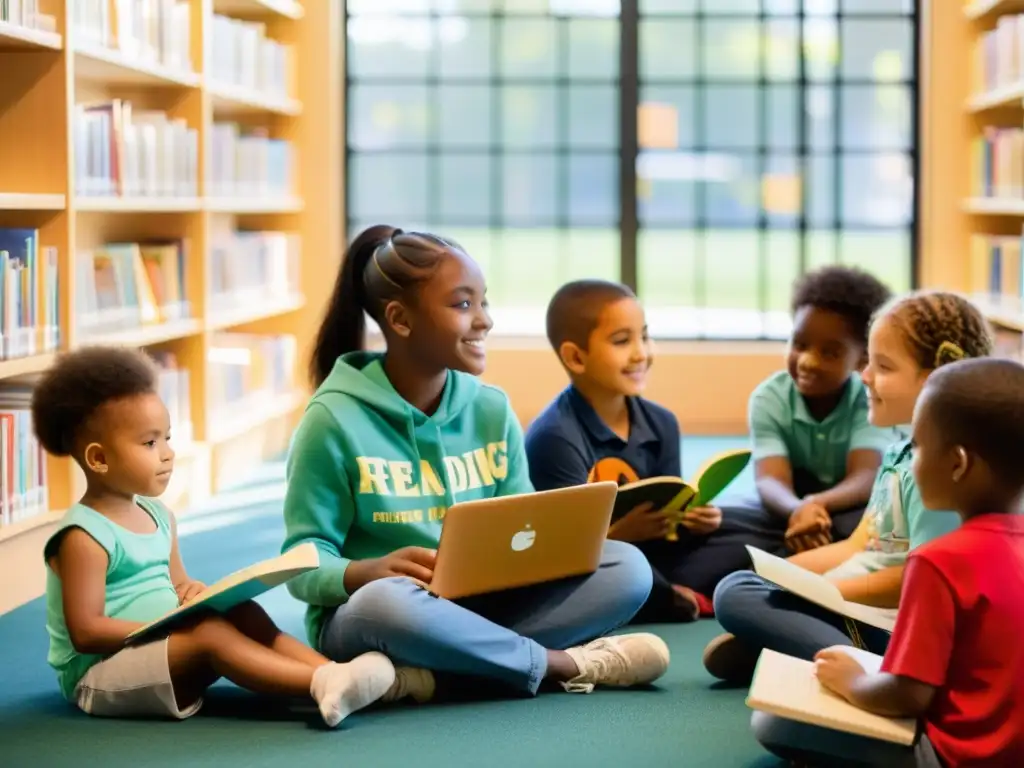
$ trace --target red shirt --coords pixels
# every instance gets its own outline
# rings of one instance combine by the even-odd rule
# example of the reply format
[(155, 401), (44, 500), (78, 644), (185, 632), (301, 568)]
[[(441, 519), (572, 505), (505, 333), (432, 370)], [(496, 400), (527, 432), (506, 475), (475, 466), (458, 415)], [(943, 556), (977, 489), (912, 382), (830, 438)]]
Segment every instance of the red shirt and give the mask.
[(912, 551), (907, 560), (897, 621), (881, 670), (939, 688), (925, 719), (926, 734), (948, 768), (1021, 768), (1024, 764), (1024, 515), (992, 514), (969, 519), (959, 528)]

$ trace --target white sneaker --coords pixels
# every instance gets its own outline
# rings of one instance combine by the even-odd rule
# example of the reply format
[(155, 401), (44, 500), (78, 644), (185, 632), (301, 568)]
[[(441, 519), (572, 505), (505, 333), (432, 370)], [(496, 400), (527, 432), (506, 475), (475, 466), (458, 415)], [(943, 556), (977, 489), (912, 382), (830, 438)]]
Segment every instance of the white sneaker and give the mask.
[(410, 696), (418, 704), (422, 704), (431, 700), (434, 696), (436, 687), (434, 675), (430, 670), (410, 667), (395, 667), (395, 680), (389, 689), (380, 699), (384, 702), (394, 702)]
[(663, 675), (668, 667), (670, 659), (670, 649), (660, 637), (649, 633), (635, 633), (600, 638), (585, 645), (566, 649), (580, 671), (576, 677), (561, 684), (566, 691), (576, 693), (591, 693), (597, 685), (621, 687), (649, 684)]

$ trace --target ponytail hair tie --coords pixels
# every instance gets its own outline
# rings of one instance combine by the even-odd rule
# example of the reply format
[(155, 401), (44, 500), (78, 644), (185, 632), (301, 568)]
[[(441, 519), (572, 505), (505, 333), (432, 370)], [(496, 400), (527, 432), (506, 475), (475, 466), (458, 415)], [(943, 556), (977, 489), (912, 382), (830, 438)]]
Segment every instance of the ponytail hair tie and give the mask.
[(943, 365), (964, 359), (966, 356), (962, 348), (955, 343), (947, 340), (942, 342), (939, 346), (936, 352), (934, 364), (934, 368), (938, 368)]
[(380, 256), (381, 249), (385, 246), (390, 247), (393, 251), (394, 247), (394, 238), (395, 234), (401, 234), (401, 229), (396, 229), (391, 233), (389, 238), (374, 249), (374, 255), (369, 258), (374, 262), (374, 266), (380, 274), (384, 280), (392, 286), (400, 291), (401, 287), (391, 278), (381, 265)]

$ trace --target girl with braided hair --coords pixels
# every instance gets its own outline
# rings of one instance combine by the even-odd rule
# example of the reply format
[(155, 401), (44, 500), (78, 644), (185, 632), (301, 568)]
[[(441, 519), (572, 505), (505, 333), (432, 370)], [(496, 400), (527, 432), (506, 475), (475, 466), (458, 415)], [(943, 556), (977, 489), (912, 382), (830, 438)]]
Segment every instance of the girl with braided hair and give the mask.
[[(493, 693), (533, 696), (543, 684), (575, 693), (652, 683), (666, 671), (670, 651), (661, 639), (647, 632), (605, 636), (629, 621), (646, 601), (652, 585), (652, 570), (641, 552), (625, 542), (606, 541), (599, 570), (586, 576), (450, 601), (428, 592), (446, 508), (460, 501), (532, 492), (520, 425), (504, 392), (479, 380), (486, 364), (485, 340), (492, 326), (482, 270), (460, 245), (445, 238), (381, 225), (369, 228), (352, 241), (311, 355), (311, 376), (318, 387), (298, 427), (289, 456), (284, 550), (310, 540), (320, 552), (320, 568), (288, 582), (289, 591), (306, 605), (308, 641), (331, 659), (354, 659), (370, 649), (382, 651), (397, 665), (395, 683), (381, 699), (428, 702), (444, 680), (463, 688), (469, 680)], [(387, 348), (383, 354), (364, 350), (365, 315), (379, 325)]]
[[(990, 356), (993, 346), (991, 332), (979, 311), (968, 300), (949, 292), (920, 292), (896, 298), (881, 308), (873, 320), (868, 341), (868, 364), (861, 376), (869, 392), (869, 420), (873, 425), (895, 427), (908, 434), (917, 399), (932, 371), (960, 359)], [(911, 470), (911, 441), (903, 438), (886, 451), (861, 522), (850, 538), (792, 556), (789, 561), (832, 580), (846, 600), (897, 612), (907, 552), (958, 527), (961, 519), (953, 512), (925, 512)], [(715, 615), (727, 633), (712, 640), (703, 653), (705, 668), (715, 677), (737, 683), (749, 683), (762, 648), (809, 660), (826, 647), (856, 644), (878, 654), (884, 653), (891, 633), (851, 621), (772, 585), (751, 571), (738, 571), (721, 581), (714, 594)]]

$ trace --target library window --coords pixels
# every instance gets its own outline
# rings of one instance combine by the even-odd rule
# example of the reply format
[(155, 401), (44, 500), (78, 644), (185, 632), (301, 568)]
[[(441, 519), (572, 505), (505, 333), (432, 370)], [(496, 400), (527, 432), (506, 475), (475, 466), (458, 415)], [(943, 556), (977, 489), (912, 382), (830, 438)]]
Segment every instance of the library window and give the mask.
[(802, 272), (835, 262), (872, 270), (897, 292), (911, 287), (914, 263), (917, 15), (908, 0), (351, 0), (347, 4), (347, 220), (349, 237), (373, 222), (436, 231), (459, 241), (485, 268), (498, 333), (541, 333), (546, 302), (561, 282), (586, 276), (630, 282), (646, 304), (654, 334), (674, 338), (779, 338), (787, 335), (789, 287)]

